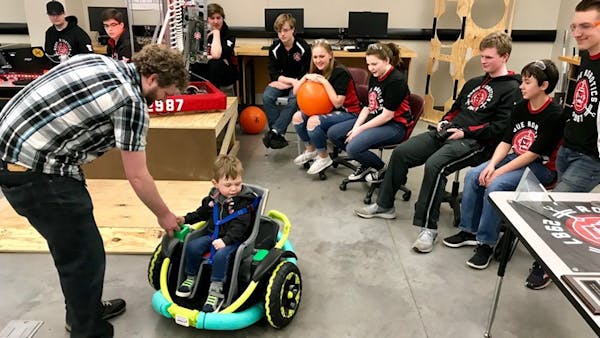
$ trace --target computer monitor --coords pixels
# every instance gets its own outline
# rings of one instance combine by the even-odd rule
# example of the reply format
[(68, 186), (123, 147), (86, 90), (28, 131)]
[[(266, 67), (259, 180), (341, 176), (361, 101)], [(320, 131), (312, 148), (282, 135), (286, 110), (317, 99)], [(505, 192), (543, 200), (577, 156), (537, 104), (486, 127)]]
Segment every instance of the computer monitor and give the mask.
[(90, 31), (97, 31), (100, 36), (108, 35), (104, 29), (103, 22), (101, 18), (104, 10), (108, 9), (113, 8), (122, 13), (123, 14), (124, 22), (125, 27), (128, 28), (129, 26), (127, 11), (127, 8), (121, 7), (88, 7), (88, 14), (90, 29)]
[(291, 14), (295, 18), (296, 22), (295, 33), (298, 34), (302, 34), (304, 31), (304, 14), (302, 8), (280, 8), (276, 9), (270, 8), (266, 8), (264, 13), (265, 23), (265, 32), (275, 32), (273, 26), (277, 18), (280, 14), (287, 13)]
[(376, 38), (383, 38), (387, 37), (388, 19), (388, 13), (384, 12), (368, 12), (348, 12), (348, 37), (351, 38), (369, 39)]

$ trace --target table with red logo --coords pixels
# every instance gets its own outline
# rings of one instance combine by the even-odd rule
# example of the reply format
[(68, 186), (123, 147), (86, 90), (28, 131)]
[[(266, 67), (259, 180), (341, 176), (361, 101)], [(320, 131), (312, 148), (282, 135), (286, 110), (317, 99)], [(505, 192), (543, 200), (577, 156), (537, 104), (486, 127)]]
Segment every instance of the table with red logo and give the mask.
[(567, 276), (581, 278), (591, 278), (598, 279), (600, 275), (600, 193), (522, 193), (516, 202), (517, 192), (492, 192), (490, 196), (491, 201), (501, 213), (509, 226), (506, 236), (498, 270), (498, 280), (488, 319), (488, 323), (484, 337), (491, 337), (491, 330), (500, 294), (502, 282), (511, 252), (510, 247), (516, 236), (545, 269), (559, 289), (594, 331), (600, 337), (600, 315), (595, 315), (582, 298), (563, 280)]

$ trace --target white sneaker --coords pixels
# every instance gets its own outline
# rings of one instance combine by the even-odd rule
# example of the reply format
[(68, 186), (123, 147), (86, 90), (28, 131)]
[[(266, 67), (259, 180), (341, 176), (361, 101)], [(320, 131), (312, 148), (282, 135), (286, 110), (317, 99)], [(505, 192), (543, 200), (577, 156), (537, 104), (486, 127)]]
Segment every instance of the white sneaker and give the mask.
[(332, 159), (328, 156), (324, 158), (319, 156), (315, 159), (313, 163), (307, 171), (307, 173), (312, 175), (320, 172), (328, 167), (333, 163)]
[(423, 228), (419, 234), (417, 238), (412, 247), (414, 251), (421, 253), (428, 253), (432, 251), (435, 242), (437, 238), (437, 230), (433, 229)]
[(379, 170), (370, 172), (366, 175), (365, 176), (365, 181), (372, 183), (379, 183), (383, 182), (384, 176), (387, 168), (385, 167)]
[(376, 202), (367, 206), (362, 208), (354, 209), (354, 213), (358, 216), (364, 218), (373, 218), (375, 217), (387, 219), (392, 219), (396, 218), (395, 208), (394, 207), (387, 209), (379, 207)]
[(317, 157), (317, 152), (316, 150), (311, 152), (306, 151), (301, 154), (294, 159), (293, 161), (296, 165), (301, 166), (305, 163), (308, 162), (316, 157)]

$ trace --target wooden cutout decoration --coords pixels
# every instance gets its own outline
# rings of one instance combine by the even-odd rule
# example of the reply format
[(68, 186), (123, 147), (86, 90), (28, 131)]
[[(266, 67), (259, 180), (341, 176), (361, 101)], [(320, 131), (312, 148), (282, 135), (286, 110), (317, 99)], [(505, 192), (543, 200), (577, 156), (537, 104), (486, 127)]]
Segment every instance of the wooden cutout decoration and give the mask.
[[(437, 123), (450, 108), (465, 82), (464, 69), (469, 59), (479, 55), (479, 45), (483, 38), (494, 31), (507, 31), (509, 35), (512, 30), (512, 20), (514, 16), (514, 10), (517, 0), (504, 0), (504, 12), (502, 17), (494, 26), (487, 28), (482, 28), (475, 23), (472, 16), (472, 7), (476, 0), (434, 0), (433, 37), (430, 42), (430, 55), (427, 68), (427, 75), (425, 93), (425, 109), (422, 119), (432, 123)], [(446, 3), (451, 1), (457, 3), (457, 13), (461, 19), (462, 25), (459, 38), (450, 45), (442, 44), (437, 34), (437, 24), (439, 19), (444, 13), (446, 9)], [(434, 107), (434, 97), (430, 90), (432, 76), (437, 70), (438, 62), (449, 62), (450, 74), (452, 81), (453, 95), (444, 102), (443, 111)], [(449, 55), (443, 52), (450, 50)]]

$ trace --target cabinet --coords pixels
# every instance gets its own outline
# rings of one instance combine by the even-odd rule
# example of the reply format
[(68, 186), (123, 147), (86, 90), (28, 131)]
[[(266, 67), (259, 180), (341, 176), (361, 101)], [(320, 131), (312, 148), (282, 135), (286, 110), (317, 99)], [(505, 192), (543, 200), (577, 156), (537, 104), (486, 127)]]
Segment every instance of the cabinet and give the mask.
[(563, 80), (563, 87), (565, 91), (564, 93), (560, 93), (561, 99), (562, 100), (558, 102), (564, 107), (572, 107), (573, 97), (573, 92), (575, 84), (577, 79), (577, 75), (579, 71), (580, 61), (581, 60), (579, 56), (559, 56), (559, 60), (567, 63), (567, 67), (566, 76)]

